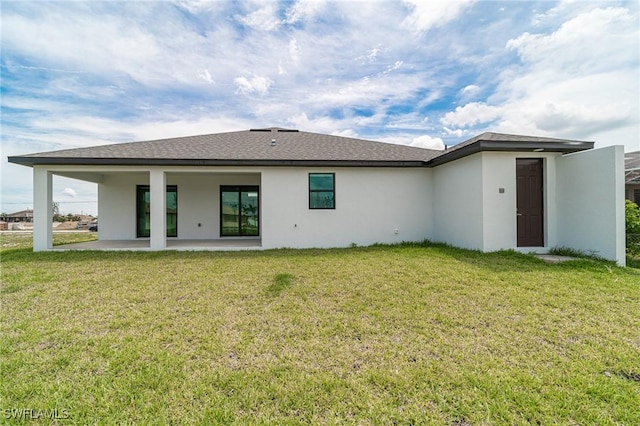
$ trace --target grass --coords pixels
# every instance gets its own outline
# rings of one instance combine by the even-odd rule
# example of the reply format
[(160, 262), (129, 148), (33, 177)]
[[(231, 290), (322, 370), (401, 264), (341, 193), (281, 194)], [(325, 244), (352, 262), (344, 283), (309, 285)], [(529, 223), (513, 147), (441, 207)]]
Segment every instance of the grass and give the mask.
[[(9, 232), (0, 232), (0, 254), (4, 251), (15, 249), (31, 249), (33, 236), (30, 232), (19, 233)], [(97, 233), (79, 232), (53, 232), (53, 246), (59, 245), (92, 241), (97, 239)]]
[(0, 409), (62, 410), (69, 418), (60, 424), (126, 423), (243, 424), (640, 424), (640, 333), (640, 274), (589, 258), (549, 265), (534, 257), (510, 252), (484, 254), (427, 243), (328, 250), (278, 250), (259, 252), (31, 252), (25, 248), (2, 252), (2, 293)]

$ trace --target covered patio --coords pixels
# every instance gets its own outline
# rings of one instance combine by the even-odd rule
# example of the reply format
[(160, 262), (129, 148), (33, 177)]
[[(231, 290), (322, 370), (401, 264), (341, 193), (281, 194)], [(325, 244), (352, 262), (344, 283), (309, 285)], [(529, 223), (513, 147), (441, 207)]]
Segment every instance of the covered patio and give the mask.
[[(259, 195), (262, 174), (254, 169), (198, 167), (155, 167), (99, 165), (90, 167), (83, 165), (35, 165), (34, 170), (34, 250), (241, 250), (261, 248)], [(97, 184), (99, 228), (97, 241), (53, 247), (51, 222), (52, 180), (55, 175)]]

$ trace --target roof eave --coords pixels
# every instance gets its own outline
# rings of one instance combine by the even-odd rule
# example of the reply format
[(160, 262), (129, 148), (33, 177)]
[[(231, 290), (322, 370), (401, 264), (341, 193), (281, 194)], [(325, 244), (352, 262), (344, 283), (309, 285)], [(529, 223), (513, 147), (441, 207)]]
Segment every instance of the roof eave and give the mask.
[(58, 157), (23, 157), (15, 156), (7, 158), (9, 162), (30, 167), (37, 165), (71, 165), (94, 166), (211, 166), (274, 166), (307, 167), (319, 166), (324, 167), (425, 167), (427, 161), (415, 160), (277, 160), (243, 159), (158, 159), (136, 158), (80, 158)]
[(516, 152), (558, 152), (564, 154), (578, 152), (594, 148), (594, 142), (580, 142), (576, 141), (566, 142), (518, 142), (492, 141), (480, 140), (465, 147), (447, 152), (427, 162), (428, 166), (432, 167), (447, 163), (479, 152), (489, 151)]

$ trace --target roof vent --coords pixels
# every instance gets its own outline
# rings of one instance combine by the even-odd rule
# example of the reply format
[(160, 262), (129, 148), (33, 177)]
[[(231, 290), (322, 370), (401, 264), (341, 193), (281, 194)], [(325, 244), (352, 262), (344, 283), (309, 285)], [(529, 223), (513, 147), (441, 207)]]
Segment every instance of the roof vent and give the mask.
[(271, 146), (275, 146), (276, 144), (276, 139), (272, 139), (270, 144)]
[(262, 129), (258, 128), (254, 128), (256, 129), (250, 129), (250, 132), (271, 132), (271, 129), (267, 128)]
[(277, 132), (299, 132), (299, 130), (297, 129), (278, 129)]

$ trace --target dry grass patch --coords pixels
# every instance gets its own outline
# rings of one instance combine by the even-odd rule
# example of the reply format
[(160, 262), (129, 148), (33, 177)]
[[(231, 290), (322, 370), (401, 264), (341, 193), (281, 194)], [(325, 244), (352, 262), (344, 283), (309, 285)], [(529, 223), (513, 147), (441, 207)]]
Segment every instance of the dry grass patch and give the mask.
[(485, 254), (426, 244), (329, 250), (284, 250), (234, 253), (210, 252), (82, 252), (36, 253), (16, 249), (3, 254), (2, 335), (0, 354), (3, 375), (0, 408), (68, 409), (72, 423), (116, 423), (273, 424), (330, 423), (385, 424), (389, 423), (482, 424), (574, 423), (639, 424), (640, 383), (633, 379), (640, 368), (639, 276), (633, 271), (586, 259), (553, 266), (532, 257), (508, 252)]

